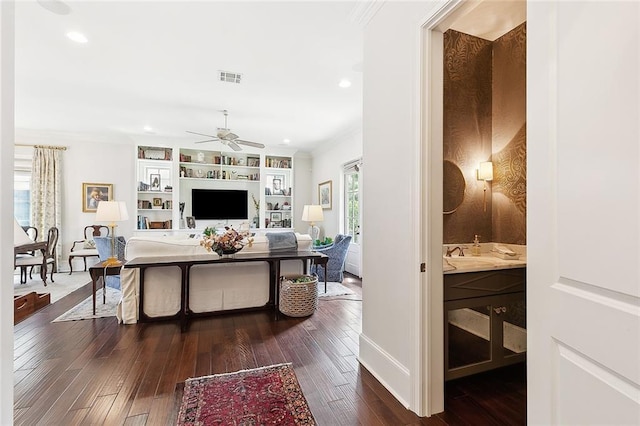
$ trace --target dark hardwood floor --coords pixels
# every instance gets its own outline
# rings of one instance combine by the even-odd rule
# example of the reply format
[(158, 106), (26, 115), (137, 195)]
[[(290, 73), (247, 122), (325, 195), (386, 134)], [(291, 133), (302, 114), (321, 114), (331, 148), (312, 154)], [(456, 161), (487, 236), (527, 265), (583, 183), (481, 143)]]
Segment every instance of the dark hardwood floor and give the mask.
[(181, 332), (178, 323), (167, 322), (119, 326), (114, 318), (55, 323), (50, 322), (91, 294), (90, 284), (36, 313), (15, 326), (14, 387), (14, 421), (16, 425), (166, 425), (175, 424), (183, 380), (192, 377), (226, 372), (291, 361), (318, 425), (525, 425), (526, 386), (524, 364), (446, 383), (446, 411), (430, 418), (420, 418), (404, 408), (370, 373), (357, 362), (358, 336), (361, 330), (361, 281), (349, 275), (344, 284), (355, 291), (357, 295), (320, 299), (317, 312), (309, 318), (295, 319), (283, 317), (275, 322), (273, 313), (263, 311), (203, 318), (192, 321), (186, 332)]

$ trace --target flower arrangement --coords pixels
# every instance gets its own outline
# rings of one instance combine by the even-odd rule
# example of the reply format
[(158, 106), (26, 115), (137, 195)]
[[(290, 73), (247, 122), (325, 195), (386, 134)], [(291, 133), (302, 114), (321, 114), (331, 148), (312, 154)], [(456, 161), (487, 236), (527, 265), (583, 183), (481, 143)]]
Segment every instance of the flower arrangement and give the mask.
[(256, 211), (256, 215), (259, 211), (260, 207), (260, 200), (258, 200), (256, 199), (254, 194), (253, 193), (251, 194), (253, 202)]
[(221, 256), (224, 254), (232, 254), (238, 252), (246, 245), (252, 246), (253, 240), (238, 232), (229, 226), (225, 226), (225, 232), (221, 234), (217, 234), (215, 229), (210, 227), (205, 228), (203, 234), (203, 238), (199, 243), (209, 252), (213, 251)]

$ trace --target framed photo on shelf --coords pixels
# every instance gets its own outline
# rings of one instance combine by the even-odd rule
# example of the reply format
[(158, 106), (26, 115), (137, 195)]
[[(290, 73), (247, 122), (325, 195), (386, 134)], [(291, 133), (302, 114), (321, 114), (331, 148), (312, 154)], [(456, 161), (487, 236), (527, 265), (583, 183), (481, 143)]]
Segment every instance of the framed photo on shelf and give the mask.
[(95, 183), (82, 183), (82, 212), (97, 212), (97, 207), (100, 201), (113, 201), (114, 198), (113, 193), (113, 184)]
[(187, 217), (186, 218), (186, 223), (188, 228), (190, 229), (194, 229), (196, 226), (195, 218), (193, 216), (189, 216)]
[(273, 222), (281, 222), (282, 220), (282, 213), (280, 212), (271, 212), (270, 215), (270, 221)]
[(161, 189), (161, 175), (159, 174), (150, 174), (150, 190), (153, 191), (160, 191)]
[(161, 209), (162, 205), (162, 198), (156, 197), (154, 197), (153, 200), (153, 204), (154, 208), (160, 207)]
[(318, 197), (319, 203), (323, 209), (332, 209), (332, 182), (330, 179), (329, 181), (323, 182), (318, 185)]

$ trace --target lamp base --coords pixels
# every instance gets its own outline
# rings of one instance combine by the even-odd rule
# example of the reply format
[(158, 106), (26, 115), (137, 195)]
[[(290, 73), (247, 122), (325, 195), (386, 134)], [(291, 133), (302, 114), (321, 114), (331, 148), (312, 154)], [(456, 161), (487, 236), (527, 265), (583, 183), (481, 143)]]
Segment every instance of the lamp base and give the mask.
[(108, 267), (121, 265), (123, 263), (119, 261), (117, 257), (109, 257), (108, 259), (103, 262), (103, 266)]
[(315, 244), (316, 240), (318, 240), (320, 231), (318, 226), (312, 225), (308, 228), (308, 234), (311, 236), (312, 240), (312, 244)]

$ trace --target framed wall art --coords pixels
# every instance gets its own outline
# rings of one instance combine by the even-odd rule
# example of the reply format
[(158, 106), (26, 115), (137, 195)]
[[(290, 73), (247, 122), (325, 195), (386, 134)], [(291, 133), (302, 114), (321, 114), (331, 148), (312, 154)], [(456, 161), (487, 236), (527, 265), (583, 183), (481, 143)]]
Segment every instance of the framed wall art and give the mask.
[(330, 179), (329, 181), (323, 182), (318, 185), (318, 197), (319, 203), (323, 209), (332, 209), (332, 182)]
[(113, 201), (113, 184), (97, 183), (82, 183), (82, 212), (97, 212), (97, 207), (100, 201)]

